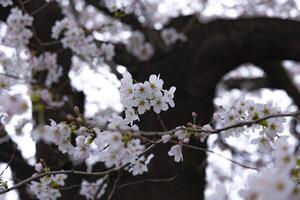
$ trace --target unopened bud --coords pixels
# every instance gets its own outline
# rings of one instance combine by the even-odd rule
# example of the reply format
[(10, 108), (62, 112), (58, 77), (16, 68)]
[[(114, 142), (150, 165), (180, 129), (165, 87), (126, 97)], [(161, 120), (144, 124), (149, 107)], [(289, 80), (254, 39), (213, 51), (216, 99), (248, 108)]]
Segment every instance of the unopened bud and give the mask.
[(192, 112), (193, 123), (195, 124), (196, 122), (197, 117), (197, 113), (196, 112)]
[(75, 105), (74, 110), (75, 114), (78, 115), (80, 114), (80, 111), (78, 107), (76, 106)]
[(82, 122), (82, 118), (81, 117), (77, 117), (76, 120), (79, 124), (80, 123)]
[(192, 116), (193, 118), (197, 118), (197, 113), (196, 112), (192, 112)]
[(189, 122), (187, 124), (188, 127), (193, 127), (195, 125), (193, 123)]
[(70, 114), (69, 113), (66, 117), (67, 120), (70, 121), (74, 120), (75, 118)]

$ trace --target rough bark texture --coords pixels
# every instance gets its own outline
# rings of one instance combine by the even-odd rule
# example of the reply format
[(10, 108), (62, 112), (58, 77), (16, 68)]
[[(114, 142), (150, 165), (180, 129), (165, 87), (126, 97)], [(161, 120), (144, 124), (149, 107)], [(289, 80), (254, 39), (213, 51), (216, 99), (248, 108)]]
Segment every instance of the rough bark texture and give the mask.
[[(193, 16), (185, 16), (172, 20), (168, 26), (173, 26), (179, 30), (189, 24), (185, 31), (189, 41), (177, 45), (170, 51), (158, 50), (153, 59), (147, 62), (139, 62), (127, 53), (122, 45), (117, 46), (117, 54), (115, 58), (116, 63), (128, 66), (129, 71), (133, 73), (135, 80), (145, 81), (151, 73), (160, 74), (165, 83), (166, 87), (173, 85), (177, 87), (175, 99), (176, 107), (161, 115), (168, 129), (191, 121), (191, 112), (198, 113), (198, 123), (203, 124), (209, 123), (214, 110), (213, 101), (216, 86), (225, 74), (240, 65), (247, 62), (260, 63), (270, 79), (268, 86), (285, 89), (299, 103), (298, 91), (291, 84), (287, 75), (283, 81), (277, 76), (281, 69), (273, 65), (266, 64), (274, 61), (278, 62), (284, 59), (300, 60), (300, 22), (290, 20), (274, 19), (260, 17), (256, 18), (229, 20), (217, 20), (204, 24), (195, 21)], [(154, 151), (156, 156), (150, 166), (150, 173), (143, 176), (133, 177), (127, 174), (123, 175), (120, 181), (122, 183), (150, 178), (168, 178), (178, 174), (176, 179), (170, 182), (158, 183), (143, 183), (116, 190), (113, 199), (118, 200), (166, 200), (170, 199), (177, 200), (202, 200), (205, 184), (205, 165), (206, 155), (198, 151), (184, 149), (184, 163), (176, 164), (167, 154), (169, 147), (158, 146)], [(55, 3), (51, 3), (43, 12), (39, 12), (35, 17), (35, 26), (38, 36), (42, 42), (50, 41), (51, 26), (62, 17), (60, 10)], [(57, 168), (62, 167), (68, 169), (72, 168), (71, 163), (53, 147), (40, 143), (37, 147), (37, 158), (44, 158), (49, 165)], [(72, 90), (71, 85), (67, 84), (61, 94), (68, 95), (72, 101), (68, 107), (53, 111), (46, 111), (45, 119), (53, 119), (59, 121), (65, 113), (71, 112), (71, 108), (75, 105), (83, 108), (84, 99), (82, 95)], [(153, 113), (147, 113), (141, 120), (140, 128), (144, 130), (160, 130), (161, 126)], [(58, 55), (60, 62), (64, 67), (64, 76), (57, 85), (64, 84), (68, 78), (67, 74), (70, 66), (71, 53), (67, 50)], [(45, 1), (35, 0), (25, 5), (29, 13), (38, 8)], [(130, 16), (122, 20), (136, 29), (146, 29)], [(63, 199), (80, 199), (78, 192), (74, 189), (63, 194)], [(20, 173), (17, 167), (12, 166), (16, 175), (19, 179), (32, 175), (28, 172)], [(10, 8), (0, 8), (0, 17), (3, 21), (7, 16)], [(42, 51), (55, 51), (61, 47), (59, 45), (35, 50)], [(80, 184), (80, 178), (75, 178), (68, 181), (68, 185)], [(1, 149), (1, 153), (10, 154), (9, 148)], [(7, 158), (0, 156), (1, 162), (7, 162)], [(94, 1), (86, 1), (101, 8)], [(193, 141), (197, 146), (206, 146)], [(32, 46), (36, 46), (36, 42), (33, 38)], [(37, 120), (36, 113), (33, 114)], [(101, 10), (105, 13), (109, 11)], [(151, 30), (155, 36), (155, 31)], [(85, 166), (80, 166), (82, 170)]]

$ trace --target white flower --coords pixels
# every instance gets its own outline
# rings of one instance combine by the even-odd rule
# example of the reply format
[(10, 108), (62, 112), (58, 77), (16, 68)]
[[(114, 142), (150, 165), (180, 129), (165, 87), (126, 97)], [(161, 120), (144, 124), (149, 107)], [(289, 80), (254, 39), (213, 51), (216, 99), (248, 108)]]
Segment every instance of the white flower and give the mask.
[(266, 153), (271, 151), (272, 149), (272, 147), (270, 139), (269, 139), (265, 137), (261, 137), (254, 139), (250, 142), (253, 144), (258, 144), (258, 149), (261, 151)]
[(169, 156), (174, 156), (174, 158), (175, 162), (179, 162), (183, 161), (182, 148), (182, 146), (178, 144), (177, 144), (173, 146), (172, 146), (169, 152), (168, 153)]
[(169, 134), (165, 134), (167, 135), (163, 135), (162, 138), (163, 143), (166, 143), (170, 141), (171, 137)]
[(44, 200), (55, 200), (61, 196), (59, 189), (57, 186), (64, 186), (65, 184), (65, 180), (67, 177), (67, 175), (63, 174), (59, 174), (57, 175), (52, 175), (49, 177), (44, 177), (40, 179), (40, 182), (32, 181), (30, 185), (30, 191), (34, 193), (36, 195), (37, 199)]
[(43, 169), (43, 165), (40, 163), (36, 163), (35, 165), (35, 169), (38, 173), (39, 172)]
[(173, 107), (171, 108), (175, 107), (175, 104), (173, 100), (174, 96), (174, 92), (176, 91), (176, 87), (172, 86), (169, 90), (164, 90), (164, 101), (170, 105), (170, 107)]
[(150, 59), (153, 55), (154, 53), (154, 49), (150, 43), (145, 43), (144, 45), (138, 46), (140, 47), (135, 50), (137, 51), (134, 51), (135, 55), (142, 61), (146, 61)]
[(282, 133), (284, 129), (283, 128), (283, 121), (280, 120), (275, 118), (274, 118), (267, 120), (267, 127), (263, 129), (260, 133), (260, 134), (264, 134), (269, 138), (273, 138), (277, 136), (279, 134), (277, 133)]
[(144, 35), (140, 32), (136, 31), (134, 31), (129, 39), (127, 44), (126, 45), (127, 50), (130, 52), (140, 60), (143, 61), (149, 60), (152, 56), (154, 54), (154, 50), (151, 44), (145, 41)]
[(226, 189), (223, 184), (217, 183), (219, 184), (216, 184), (214, 188), (214, 192), (208, 197), (208, 200), (226, 200), (228, 198)]
[(28, 109), (28, 105), (26, 101), (21, 94), (17, 94), (11, 95), (7, 93), (2, 93), (0, 96), (0, 103), (1, 101), (0, 110), (1, 112), (5, 113), (5, 117), (3, 118), (7, 121), (5, 122), (9, 122), (14, 115), (17, 115), (25, 113)]
[[(33, 61), (33, 70), (40, 71), (48, 70), (46, 71), (48, 71), (45, 83), (47, 86), (51, 86), (53, 82), (54, 83), (57, 82), (63, 73), (63, 70), (61, 66), (57, 64), (57, 56), (56, 54), (52, 54), (48, 52), (47, 52), (43, 54), (42, 54), (37, 58)], [(49, 102), (45, 101), (49, 104), (51, 103), (55, 104), (51, 98), (51, 102)], [(49, 94), (49, 91), (46, 93)], [(42, 94), (41, 97), (43, 97)], [(45, 99), (46, 98), (42, 99), (45, 100)]]
[(86, 142), (86, 137), (82, 136), (78, 136), (76, 139), (76, 146), (74, 150), (74, 155), (75, 159), (81, 160), (85, 159), (89, 157), (89, 146)]
[(66, 180), (68, 176), (65, 174), (58, 174), (54, 175), (51, 175), (51, 181), (56, 183), (56, 184), (60, 186), (64, 186), (65, 184), (65, 180)]
[(32, 17), (27, 14), (23, 14), (21, 10), (17, 8), (13, 8), (10, 14), (7, 19), (7, 30), (5, 35), (3, 39), (4, 44), (11, 47), (20, 48), (25, 48), (29, 42), (29, 41), (33, 34), (29, 27), (32, 26), (33, 21), (33, 17)]
[(121, 81), (121, 86), (119, 90), (121, 98), (121, 102), (125, 108), (126, 119), (131, 125), (134, 121), (139, 119), (136, 113), (140, 114), (144, 114), (148, 110), (150, 110), (153, 106), (153, 110), (157, 113), (161, 113), (161, 110), (165, 111), (169, 108), (168, 103), (171, 107), (175, 106), (173, 99), (176, 88), (172, 87), (168, 90), (163, 90), (162, 85), (163, 87), (163, 80), (160, 79), (159, 76), (154, 75), (150, 75), (149, 80), (142, 83), (137, 83), (133, 84), (132, 76), (127, 72), (125, 72)]
[(206, 124), (208, 125), (204, 125), (202, 128), (203, 132), (197, 133), (196, 132), (196, 136), (200, 139), (200, 142), (204, 142), (206, 139), (206, 138), (211, 134), (203, 131), (211, 131), (214, 129), (210, 126), (212, 125)]
[[(47, 133), (46, 130), (45, 126), (37, 126), (33, 131), (32, 129), (31, 136), (34, 141), (40, 141), (42, 139), (46, 138), (45, 134)], [(45, 140), (46, 143), (48, 143), (51, 141), (47, 141)]]
[(100, 179), (95, 182), (93, 182), (91, 183), (85, 180), (82, 181), (80, 191), (79, 193), (84, 196), (89, 200), (95, 199), (94, 198), (95, 196), (98, 191), (97, 197), (95, 198), (99, 199), (104, 195), (108, 184), (104, 183), (104, 179)]
[(58, 149), (63, 153), (68, 153), (69, 155), (73, 155), (74, 153), (74, 146), (72, 145), (70, 140), (72, 139), (70, 138), (65, 138), (61, 141), (62, 142), (58, 144)]
[(177, 32), (176, 29), (172, 28), (166, 28), (162, 30), (161, 35), (161, 36), (163, 40), (166, 45), (171, 45), (175, 43), (180, 40), (182, 41), (186, 41), (187, 39), (185, 35)]
[(118, 114), (113, 114), (112, 118), (109, 119), (108, 122), (109, 120), (108, 128), (113, 130), (124, 129), (128, 129), (127, 122), (127, 121), (122, 118), (123, 117), (116, 115)]
[(109, 55), (107, 49), (104, 51), (107, 51), (107, 52), (103, 52), (98, 48), (94, 42), (94, 38), (91, 36), (86, 36), (84, 31), (82, 28), (78, 27), (77, 23), (71, 18), (66, 18), (64, 19), (56, 22), (54, 26), (52, 28), (52, 37), (55, 39), (59, 39), (61, 35), (61, 40), (60, 40), (62, 43), (64, 48), (69, 48), (75, 53), (80, 56), (82, 56), (89, 61), (92, 57), (96, 59), (104, 53), (104, 56), (108, 58), (112, 56), (110, 53)]
[(154, 113), (155, 111), (158, 115), (161, 111), (161, 110), (165, 111), (168, 110), (168, 104), (162, 100), (164, 99), (162, 98), (157, 97), (155, 98), (154, 99), (150, 101), (151, 106), (153, 106)]
[(286, 170), (286, 171), (290, 170), (294, 167), (296, 166), (296, 160), (294, 154), (293, 156), (294, 148), (294, 147), (288, 143), (287, 138), (289, 137), (283, 136), (281, 137), (275, 141), (274, 145), (275, 149), (275, 154), (274, 152), (275, 158), (275, 166)]
[(114, 57), (115, 54), (114, 47), (113, 45), (108, 43), (109, 44), (103, 43), (101, 46), (101, 50), (103, 55), (105, 59), (109, 61), (110, 60)]
[(13, 5), (13, 1), (11, 0), (0, 0), (0, 5), (4, 7), (10, 6)]
[(270, 200), (289, 200), (289, 198), (295, 185), (290, 174), (280, 168), (276, 168), (266, 169), (262, 171), (258, 174), (254, 176), (249, 176), (248, 181), (247, 180), (248, 185), (246, 189), (244, 189), (239, 192), (240, 196), (247, 200), (257, 199)]
[(189, 141), (189, 136), (187, 131), (185, 130), (179, 129), (182, 127), (177, 127), (175, 128), (179, 130), (175, 131), (175, 136), (177, 136), (178, 140), (182, 141), (186, 143), (190, 142)]
[(283, 155), (289, 154), (293, 152), (293, 146), (290, 145), (287, 140), (288, 140), (288, 137), (286, 136), (281, 136), (280, 138), (275, 141), (274, 146), (276, 150), (276, 154), (282, 154), (280, 155), (284, 154)]
[(126, 116), (124, 120), (131, 124), (131, 126), (133, 122), (137, 120), (139, 121), (139, 117), (136, 111), (132, 108), (127, 108), (125, 111), (125, 116)]
[(150, 87), (151, 92), (155, 94), (160, 92), (162, 89), (163, 83), (164, 83), (162, 79), (159, 78), (159, 76), (153, 75), (154, 74), (150, 75), (149, 80), (150, 81), (146, 81), (145, 84), (149, 89)]
[(138, 112), (139, 114), (143, 114), (148, 110), (150, 110), (150, 105), (149, 100), (145, 99), (137, 99), (138, 103)]
[(144, 173), (144, 172), (148, 172), (148, 170), (147, 166), (150, 162), (154, 156), (155, 155), (151, 154), (146, 158), (145, 156), (141, 156), (137, 161), (135, 161), (129, 169), (128, 171), (132, 173), (133, 176), (140, 175)]
[(134, 97), (138, 98), (136, 97), (147, 99), (149, 96), (150, 98), (151, 91), (150, 87), (149, 87), (146, 85), (142, 83), (137, 83), (133, 85), (134, 89)]

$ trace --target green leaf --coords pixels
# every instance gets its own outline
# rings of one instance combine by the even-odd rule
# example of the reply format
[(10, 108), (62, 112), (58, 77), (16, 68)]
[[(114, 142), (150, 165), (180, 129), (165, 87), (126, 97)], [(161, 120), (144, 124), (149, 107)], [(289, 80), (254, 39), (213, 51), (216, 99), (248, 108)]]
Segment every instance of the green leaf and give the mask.
[(262, 120), (264, 121), (260, 121), (259, 124), (264, 127), (268, 127), (268, 123), (267, 120)]

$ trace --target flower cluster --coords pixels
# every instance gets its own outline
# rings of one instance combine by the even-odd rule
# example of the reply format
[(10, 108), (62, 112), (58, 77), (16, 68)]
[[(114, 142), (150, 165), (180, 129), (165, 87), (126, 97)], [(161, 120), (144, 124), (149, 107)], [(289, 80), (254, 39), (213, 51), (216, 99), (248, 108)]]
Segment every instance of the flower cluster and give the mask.
[(0, 0), (0, 5), (4, 7), (10, 6), (14, 4), (13, 3), (12, 0)]
[(155, 113), (159, 113), (162, 111), (166, 111), (169, 107), (174, 107), (175, 105), (173, 99), (176, 88), (173, 86), (168, 90), (163, 90), (163, 80), (159, 76), (153, 75), (150, 76), (149, 81), (145, 81), (144, 83), (134, 83), (131, 75), (127, 72), (125, 72), (121, 81), (121, 86), (119, 90), (120, 91), (121, 101), (125, 109), (126, 119), (131, 123), (134, 121), (139, 119), (138, 114), (143, 114), (152, 108)]
[[(217, 123), (217, 128), (220, 128), (240, 123), (244, 121), (249, 121), (253, 120), (253, 121), (275, 114), (281, 113), (280, 109), (271, 102), (270, 101), (265, 104), (258, 103), (254, 103), (254, 101), (241, 99), (233, 106), (229, 108), (220, 107), (218, 112), (214, 115), (214, 119)], [(262, 143), (259, 145), (267, 145), (268, 141), (272, 141), (278, 134), (283, 132), (283, 124), (287, 119), (280, 117), (275, 117), (277, 118), (272, 118), (261, 121), (259, 123), (255, 123), (249, 128), (254, 131), (258, 129), (261, 137), (257, 139), (259, 140), (254, 140), (254, 143)], [(227, 137), (233, 136), (238, 137), (245, 131), (245, 127), (241, 126), (236, 128), (227, 130), (222, 132), (222, 136)]]
[(108, 0), (104, 0), (105, 6), (112, 12), (117, 12), (121, 10), (122, 11), (126, 13), (127, 14), (132, 13), (134, 10), (134, 6), (135, 4), (133, 0), (125, 0), (127, 1), (122, 0), (118, 0), (112, 1)]
[(185, 35), (181, 33), (179, 33), (175, 30), (177, 29), (171, 28), (166, 28), (161, 31), (161, 37), (164, 42), (166, 45), (170, 45), (174, 44), (178, 41), (186, 41), (187, 39)]
[[(223, 184), (219, 183), (217, 183), (214, 188), (214, 192), (209, 196), (208, 197), (207, 199), (210, 200), (223, 200), (228, 199), (228, 197), (226, 189)], [(254, 198), (253, 200), (255, 200)]]
[(56, 22), (52, 29), (52, 37), (55, 39), (59, 39), (61, 35), (62, 36), (61, 40), (60, 40), (65, 48), (69, 48), (74, 52), (79, 55), (81, 55), (85, 57), (95, 57), (99, 54), (99, 50), (96, 45), (93, 41), (93, 37), (91, 36), (86, 37), (84, 31), (84, 30), (77, 26), (77, 25), (73, 20), (66, 18), (62, 19), (64, 20), (58, 21)]
[[(145, 146), (141, 144), (140, 139), (134, 138), (130, 131), (136, 129), (137, 126), (129, 127), (127, 123), (122, 117), (115, 115), (107, 121), (107, 128), (112, 131), (102, 131), (97, 128), (89, 129), (83, 126), (71, 131), (70, 127), (68, 127), (73, 125), (62, 122), (58, 124), (51, 120), (51, 126), (38, 127), (33, 131), (32, 136), (35, 141), (42, 139), (46, 142), (51, 142), (57, 145), (59, 150), (64, 153), (67, 153), (74, 158), (78, 160), (84, 160), (89, 158), (91, 149), (93, 145), (97, 147), (98, 157), (100, 161), (104, 163), (106, 167), (123, 167), (134, 175), (141, 174), (148, 171), (147, 166), (154, 155), (151, 154), (147, 156), (142, 155), (145, 150)], [(75, 147), (71, 142), (72, 133), (75, 138)], [(126, 129), (128, 133), (125, 132)]]
[(107, 187), (107, 183), (105, 183), (105, 179), (103, 178), (101, 179), (99, 179), (95, 182), (89, 182), (85, 180), (82, 181), (80, 191), (79, 193), (84, 196), (87, 198), (85, 199), (91, 200), (95, 198), (96, 195), (96, 199), (100, 199), (105, 193)]
[(145, 41), (145, 37), (144, 36), (141, 32), (137, 31), (134, 31), (128, 40), (127, 44), (126, 42), (126, 47), (129, 52), (130, 52), (140, 60), (142, 61), (146, 61), (150, 59), (154, 53), (154, 49), (150, 43)]
[(28, 45), (29, 41), (33, 34), (29, 27), (32, 26), (33, 21), (33, 17), (27, 14), (23, 14), (22, 11), (17, 8), (13, 8), (10, 14), (7, 19), (7, 29), (3, 39), (3, 43), (8, 46), (18, 48), (24, 48)]
[[(39, 182), (33, 181), (32, 180), (31, 184), (29, 188), (32, 193), (38, 198), (36, 199), (45, 200), (54, 200), (60, 197), (61, 195), (59, 188), (60, 187), (65, 185), (65, 180), (67, 179), (67, 175), (63, 174), (56, 174), (58, 175), (53, 175), (41, 177)], [(38, 173), (43, 172), (42, 164), (41, 163), (37, 163), (35, 167)]]
[(36, 129), (32, 131), (32, 137), (34, 141), (37, 141), (42, 140), (47, 143), (53, 143), (57, 145), (59, 149), (62, 153), (67, 153), (71, 155), (75, 154), (74, 153), (74, 148), (72, 144), (71, 143), (71, 131), (68, 125), (63, 122), (62, 122), (58, 124), (54, 121), (52, 119), (50, 126), (49, 125), (37, 127)]
[[(125, 168), (134, 175), (141, 174), (148, 171), (147, 165), (148, 165), (153, 156), (151, 153), (149, 156), (143, 156), (145, 149), (145, 145), (141, 144), (140, 139), (134, 138), (134, 134), (130, 134), (130, 130), (134, 131), (137, 130), (137, 126), (129, 127), (128, 122), (121, 117), (116, 115), (112, 115), (114, 116), (108, 120), (108, 129), (113, 130), (123, 130), (123, 132), (117, 131), (107, 131), (99, 132), (94, 142), (97, 146), (98, 151), (99, 149), (100, 160), (105, 163), (105, 166), (109, 168), (114, 166), (119, 167), (129, 165)], [(125, 130), (128, 130), (126, 134)]]
[(299, 181), (299, 167), (296, 163), (296, 158), (293, 154), (294, 150), (287, 140), (287, 137), (282, 137), (274, 142), (275, 150), (274, 154), (275, 160), (273, 168), (268, 168), (261, 171), (255, 175), (250, 175), (247, 182), (247, 188), (239, 191), (239, 193), (242, 198), (246, 200), (258, 199), (269, 200), (295, 200), (300, 199), (300, 188), (296, 184), (297, 181)]
[[(205, 140), (210, 134), (206, 132), (200, 131), (195, 131), (195, 129), (191, 131), (188, 130), (191, 129), (198, 127), (195, 125), (191, 124), (190, 127), (180, 126), (175, 128), (174, 134), (166, 134), (162, 136), (162, 140), (164, 144), (168, 142), (172, 139), (177, 139), (178, 143), (172, 146), (168, 153), (169, 156), (174, 156), (174, 158), (175, 162), (179, 162), (183, 161), (182, 147), (184, 143), (189, 143), (190, 139), (192, 136), (197, 139), (201, 142), (204, 142)], [(210, 125), (204, 125), (201, 130), (209, 131), (213, 131)]]
[(170, 134), (164, 135), (163, 134), (162, 139), (163, 143), (165, 143), (169, 142), (172, 138), (173, 137), (177, 138), (179, 140), (178, 144), (172, 146), (168, 153), (169, 156), (174, 156), (174, 158), (175, 162), (179, 162), (183, 161), (182, 148), (182, 144), (184, 143), (188, 143), (190, 139), (190, 135), (191, 136), (188, 131), (183, 129), (185, 127), (177, 127), (177, 131), (175, 131), (174, 135), (168, 135)]
[[(47, 72), (45, 80), (46, 87), (50, 87), (53, 83), (57, 82), (62, 74), (62, 67), (57, 64), (56, 60), (57, 54), (46, 53), (42, 54), (38, 57), (34, 56), (25, 50), (19, 53), (15, 53), (10, 57), (6, 56), (5, 54), (0, 52), (0, 64), (4, 71), (3, 73), (8, 75), (0, 75), (0, 89), (4, 91), (10, 91), (11, 87), (19, 83), (23, 84), (29, 82), (38, 82), (34, 80), (33, 81), (32, 76), (36, 78), (35, 74), (40, 71)], [(42, 89), (42, 90), (38, 87), (32, 87), (30, 91), (31, 95), (31, 99), (34, 104), (37, 99), (48, 106), (53, 107), (59, 107), (63, 105), (67, 99), (64, 97), (60, 98), (62, 100), (54, 99), (50, 92), (46, 89)], [(16, 106), (12, 109), (22, 108), (20, 106)], [(4, 98), (8, 97), (4, 92)], [(11, 106), (7, 108), (12, 108)], [(19, 113), (11, 112), (17, 114)], [(12, 101), (12, 103), (16, 101)]]
[[(138, 119), (138, 114), (143, 114), (152, 107), (154, 112), (158, 113), (162, 110), (167, 110), (169, 106), (174, 107), (173, 99), (174, 95), (175, 87), (171, 87), (170, 90), (162, 90), (163, 82), (158, 76), (151, 75), (148, 82), (134, 84), (131, 75), (126, 72), (121, 82), (120, 92), (123, 100), (122, 102), (125, 108), (126, 118), (124, 118), (115, 114), (108, 118), (99, 120), (104, 128), (91, 126), (89, 122), (84, 122), (85, 120), (75, 108), (77, 116), (72, 118), (69, 122), (63, 122), (57, 123), (52, 120), (50, 126), (37, 127), (32, 133), (32, 137), (35, 141), (42, 140), (48, 143), (52, 143), (56, 144), (61, 152), (66, 153), (78, 160), (84, 160), (89, 158), (92, 149), (96, 147), (97, 155), (99, 160), (104, 163), (107, 168), (114, 167), (123, 167), (134, 175), (138, 175), (148, 171), (147, 167), (154, 155), (144, 155), (146, 147), (137, 136), (138, 127), (132, 123)], [(71, 142), (73, 137), (75, 140), (75, 144)]]
[(56, 22), (52, 29), (52, 38), (56, 39), (61, 41), (64, 47), (65, 48), (69, 48), (75, 53), (80, 56), (82, 56), (89, 61), (92, 58), (97, 58), (101, 56), (107, 60), (111, 60), (114, 55), (114, 49), (113, 45), (109, 44), (103, 43), (99, 49), (96, 44), (92, 35), (86, 36), (85, 31), (77, 25), (75, 21), (68, 18), (64, 18), (63, 20)]

